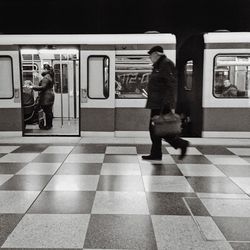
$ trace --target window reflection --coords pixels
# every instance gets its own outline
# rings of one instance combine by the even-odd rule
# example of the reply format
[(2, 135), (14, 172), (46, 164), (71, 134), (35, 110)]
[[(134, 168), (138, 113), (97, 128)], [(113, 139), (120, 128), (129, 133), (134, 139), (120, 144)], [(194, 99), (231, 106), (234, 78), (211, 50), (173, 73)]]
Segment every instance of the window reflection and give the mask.
[(192, 90), (193, 73), (193, 61), (191, 60), (189, 61), (187, 61), (185, 67), (184, 72), (185, 80), (185, 84), (184, 89), (187, 90)]
[(117, 55), (116, 58), (116, 66), (115, 64), (116, 72), (115, 78), (116, 82), (115, 86), (116, 92), (116, 98), (146, 98), (146, 90), (148, 85), (149, 77), (151, 73), (152, 69), (152, 65), (149, 56), (141, 55)]

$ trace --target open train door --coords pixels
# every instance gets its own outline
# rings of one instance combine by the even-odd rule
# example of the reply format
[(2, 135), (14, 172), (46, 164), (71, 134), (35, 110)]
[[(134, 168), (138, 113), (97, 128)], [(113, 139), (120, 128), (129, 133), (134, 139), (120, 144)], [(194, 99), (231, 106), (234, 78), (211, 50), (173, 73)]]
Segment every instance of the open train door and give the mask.
[[(24, 124), (23, 135), (40, 135), (45, 136), (49, 135), (72, 136), (80, 136), (79, 101), (79, 48), (71, 48), (64, 46), (47, 46), (54, 48), (52, 49), (37, 47), (33, 46), (32, 49), (22, 48), (20, 52), (21, 56), (23, 93), (22, 104)], [(43, 66), (47, 64), (53, 67), (54, 75), (54, 85), (53, 90), (55, 95), (55, 99), (53, 107), (53, 127), (48, 130), (42, 128), (46, 125), (46, 116), (39, 104), (38, 91), (33, 91), (34, 103), (27, 106), (25, 102), (25, 98), (27, 93), (27, 83), (38, 87), (42, 78)]]

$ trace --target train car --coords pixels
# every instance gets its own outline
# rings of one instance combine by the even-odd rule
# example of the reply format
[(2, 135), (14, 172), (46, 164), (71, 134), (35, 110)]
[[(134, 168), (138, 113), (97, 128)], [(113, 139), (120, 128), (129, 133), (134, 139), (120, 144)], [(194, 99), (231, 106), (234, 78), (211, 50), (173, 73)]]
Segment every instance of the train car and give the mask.
[(250, 33), (244, 32), (237, 33), (225, 32), (211, 32), (213, 33), (202, 34), (193, 36), (186, 40), (177, 53), (177, 61), (179, 73), (179, 88), (178, 109), (182, 116), (183, 120), (183, 135), (193, 137), (235, 137), (250, 138), (250, 39)]
[[(66, 135), (75, 136), (100, 135), (127, 136), (143, 136), (148, 134), (148, 110), (144, 109), (146, 101), (145, 93), (152, 65), (147, 52), (152, 46), (161, 45), (169, 58), (175, 62), (176, 52), (176, 37), (172, 34), (118, 34), (114, 35), (0, 35), (0, 133), (13, 133), (25, 135)], [(42, 111), (34, 104), (27, 105), (26, 98), (29, 89), (27, 84), (38, 86), (45, 63), (54, 68), (54, 84), (55, 102), (53, 108), (53, 128), (49, 130), (41, 130), (38, 126), (43, 117)], [(36, 101), (37, 92), (32, 92), (33, 97)]]

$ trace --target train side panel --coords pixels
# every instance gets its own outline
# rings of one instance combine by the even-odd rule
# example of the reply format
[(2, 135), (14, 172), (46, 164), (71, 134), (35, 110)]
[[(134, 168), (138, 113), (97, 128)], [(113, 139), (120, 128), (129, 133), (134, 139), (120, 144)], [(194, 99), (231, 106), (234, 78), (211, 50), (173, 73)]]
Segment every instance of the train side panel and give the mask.
[[(239, 42), (235, 43), (232, 42), (234, 34), (232, 34), (230, 38), (230, 32), (225, 37), (227, 40), (205, 44), (204, 57), (203, 91), (203, 131), (202, 135), (205, 137), (250, 137), (250, 104), (249, 93), (250, 87), (249, 83), (250, 47), (250, 41)], [(223, 92), (226, 88), (223, 84), (225, 80), (229, 80), (235, 93)]]
[[(1, 76), (0, 75), (1, 83), (0, 81), (1, 86), (0, 101), (0, 131), (9, 131), (13, 132), (15, 131), (21, 133), (22, 129), (22, 120), (21, 103), (20, 80), (19, 52), (15, 46), (0, 46)], [(9, 85), (10, 84), (13, 86), (9, 87)], [(5, 84), (8, 83), (8, 86)]]

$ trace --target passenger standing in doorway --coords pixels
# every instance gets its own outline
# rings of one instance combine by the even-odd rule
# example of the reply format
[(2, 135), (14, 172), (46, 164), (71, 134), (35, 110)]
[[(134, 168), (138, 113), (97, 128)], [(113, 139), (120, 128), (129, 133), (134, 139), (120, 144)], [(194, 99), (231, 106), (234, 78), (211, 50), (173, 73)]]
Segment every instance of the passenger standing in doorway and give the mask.
[(53, 126), (52, 122), (53, 120), (53, 114), (52, 110), (54, 102), (55, 95), (54, 94), (53, 88), (54, 82), (54, 75), (53, 68), (48, 64), (44, 64), (44, 70), (42, 73), (43, 79), (39, 82), (39, 86), (35, 86), (31, 87), (36, 91), (39, 91), (39, 103), (41, 106), (45, 114), (46, 118), (46, 126), (41, 128), (42, 129), (48, 130), (52, 128)]
[[(176, 95), (177, 89), (176, 70), (173, 62), (169, 59), (165, 55), (161, 46), (156, 46), (149, 49), (148, 53), (153, 64), (153, 69), (151, 73), (148, 85), (148, 98), (146, 108), (151, 109), (151, 113), (150, 117), (152, 117), (161, 113), (164, 114), (175, 111)], [(152, 145), (150, 155), (146, 155), (142, 156), (142, 159), (147, 160), (162, 160), (162, 139), (154, 134), (153, 126), (150, 118), (149, 129)], [(179, 157), (181, 160), (185, 157), (187, 149), (189, 142), (180, 138), (178, 135), (173, 137), (164, 137), (163, 139), (176, 149), (181, 149), (181, 153)]]

